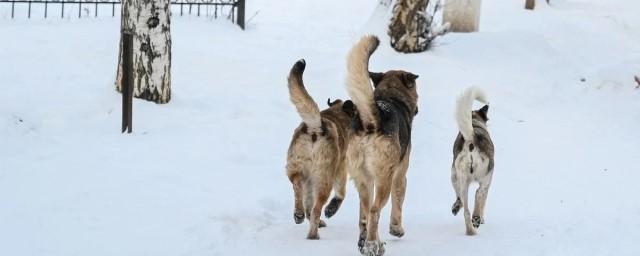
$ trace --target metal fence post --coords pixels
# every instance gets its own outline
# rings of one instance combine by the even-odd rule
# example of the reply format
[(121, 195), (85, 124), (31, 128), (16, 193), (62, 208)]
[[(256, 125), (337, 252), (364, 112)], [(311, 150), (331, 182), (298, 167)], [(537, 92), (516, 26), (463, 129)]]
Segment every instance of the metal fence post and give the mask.
[(242, 29), (243, 31), (245, 28), (245, 0), (238, 0), (237, 17), (237, 23)]
[(123, 133), (127, 130), (127, 134), (132, 132), (132, 111), (133, 77), (133, 36), (132, 32), (127, 30), (123, 30), (122, 33), (123, 48), (122, 59), (122, 68), (123, 74), (121, 83), (122, 89), (122, 127), (121, 132)]

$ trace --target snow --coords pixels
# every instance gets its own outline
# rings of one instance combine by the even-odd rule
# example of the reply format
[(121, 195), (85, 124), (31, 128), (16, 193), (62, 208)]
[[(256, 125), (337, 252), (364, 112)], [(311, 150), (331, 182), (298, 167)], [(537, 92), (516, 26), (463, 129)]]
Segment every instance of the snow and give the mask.
[[(247, 3), (249, 22), (246, 32), (225, 20), (175, 16), (172, 22), (173, 48), (172, 101), (164, 106), (134, 99), (133, 134), (120, 134), (120, 96), (114, 89), (119, 26), (119, 18), (11, 19), (6, 16), (8, 5), (0, 5), (0, 147), (0, 255), (356, 255), (358, 196), (350, 183), (343, 207), (320, 232), (321, 241), (306, 241), (307, 224), (293, 224), (293, 192), (284, 172), (285, 154), (293, 130), (300, 121), (286, 91), (286, 74), (296, 59), (306, 58), (305, 84), (320, 106), (329, 98), (345, 98), (345, 53), (362, 34), (375, 33), (386, 43), (386, 13), (372, 1), (251, 0)], [(409, 55), (396, 53), (384, 42), (371, 59), (371, 70), (404, 69), (420, 75), (418, 82), (420, 112), (414, 121), (413, 144), (404, 211), (405, 237), (398, 239), (388, 235), (388, 206), (380, 220), (380, 234), (389, 255), (639, 255), (640, 213), (638, 160), (640, 156), (640, 94), (632, 77), (640, 74), (640, 2), (632, 0), (552, 0), (552, 5), (538, 4), (535, 11), (523, 10), (524, 1), (484, 0), (479, 33), (449, 34), (437, 39), (431, 52)], [(465, 236), (462, 216), (451, 217), (450, 208), (455, 198), (450, 183), (451, 148), (457, 131), (453, 115), (456, 96), (471, 84), (484, 88), (491, 104), (489, 125), (496, 148), (496, 167), (486, 209), (486, 222), (474, 237)]]

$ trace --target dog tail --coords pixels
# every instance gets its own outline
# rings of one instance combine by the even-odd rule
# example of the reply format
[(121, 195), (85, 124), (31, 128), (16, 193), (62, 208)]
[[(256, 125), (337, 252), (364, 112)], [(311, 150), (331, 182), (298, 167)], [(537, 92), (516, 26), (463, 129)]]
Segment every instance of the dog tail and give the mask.
[(473, 86), (466, 89), (457, 99), (455, 115), (459, 130), (466, 142), (467, 141), (473, 141), (474, 133), (472, 123), (472, 110), (474, 99), (484, 103), (488, 103), (485, 93), (478, 87)]
[(359, 111), (363, 126), (369, 131), (376, 129), (377, 125), (377, 109), (375, 105), (373, 89), (371, 85), (368, 67), (370, 57), (379, 45), (380, 41), (376, 36), (370, 35), (363, 37), (358, 43), (353, 46), (348, 55), (347, 60), (347, 72), (346, 85), (349, 95)]
[(296, 62), (291, 69), (288, 79), (288, 84), (290, 99), (295, 106), (304, 123), (312, 130), (321, 130), (321, 117), (318, 105), (316, 103), (308, 93), (304, 86), (303, 79), (302, 77), (306, 66), (305, 60), (301, 59)]

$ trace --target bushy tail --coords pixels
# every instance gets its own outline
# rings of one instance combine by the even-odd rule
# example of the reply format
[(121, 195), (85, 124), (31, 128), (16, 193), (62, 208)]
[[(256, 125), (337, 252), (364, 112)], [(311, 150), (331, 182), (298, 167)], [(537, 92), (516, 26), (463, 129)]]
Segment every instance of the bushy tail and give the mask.
[(318, 105), (314, 101), (305, 89), (302, 77), (306, 66), (305, 60), (301, 59), (296, 62), (291, 69), (288, 79), (288, 85), (291, 103), (292, 101), (303, 121), (311, 131), (321, 130), (321, 117)]
[(370, 57), (379, 45), (380, 41), (376, 36), (368, 35), (360, 39), (360, 41), (353, 46), (348, 55), (347, 60), (347, 75), (346, 84), (349, 96), (356, 106), (359, 112), (364, 127), (369, 130), (374, 129), (378, 126), (377, 121), (377, 109), (375, 106), (373, 90), (371, 85), (368, 66)]
[(457, 99), (456, 110), (455, 115), (459, 130), (466, 142), (467, 141), (473, 141), (473, 137), (472, 114), (472, 109), (474, 100), (477, 100), (486, 104), (488, 102), (485, 93), (478, 87), (473, 86), (466, 89)]

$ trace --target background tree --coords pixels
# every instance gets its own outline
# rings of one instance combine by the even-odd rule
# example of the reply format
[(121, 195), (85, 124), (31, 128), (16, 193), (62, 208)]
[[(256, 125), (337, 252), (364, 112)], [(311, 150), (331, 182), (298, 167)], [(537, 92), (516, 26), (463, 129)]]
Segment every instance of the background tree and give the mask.
[[(525, 9), (532, 10), (535, 8), (535, 0), (526, 0), (525, 5)], [(549, 4), (550, 0), (546, 0), (547, 4)]]
[(535, 0), (526, 0), (525, 5), (525, 9), (533, 10), (535, 7)]
[[(392, 11), (392, 17), (389, 26), (388, 34), (391, 40), (391, 46), (397, 51), (406, 53), (417, 52), (421, 52), (427, 50), (435, 38), (447, 32), (448, 28), (448, 24), (441, 26), (434, 24), (434, 16), (440, 9), (440, 0), (431, 1), (433, 3), (433, 10), (430, 12), (427, 11), (430, 2), (429, 0), (397, 0)], [(381, 4), (388, 1), (381, 0)]]
[[(131, 31), (133, 35), (133, 96), (158, 103), (168, 103), (171, 97), (171, 47), (170, 24), (170, 0), (124, 0), (122, 4), (122, 12), (121, 29)], [(122, 39), (121, 37), (116, 82), (116, 89), (122, 93), (122, 77), (123, 73), (122, 60)]]
[(451, 31), (456, 32), (474, 32), (478, 31), (480, 18), (481, 8), (481, 0), (446, 0), (445, 4), (443, 20), (451, 24)]

